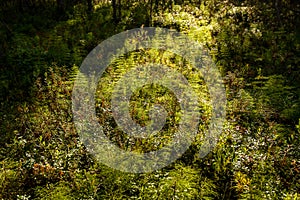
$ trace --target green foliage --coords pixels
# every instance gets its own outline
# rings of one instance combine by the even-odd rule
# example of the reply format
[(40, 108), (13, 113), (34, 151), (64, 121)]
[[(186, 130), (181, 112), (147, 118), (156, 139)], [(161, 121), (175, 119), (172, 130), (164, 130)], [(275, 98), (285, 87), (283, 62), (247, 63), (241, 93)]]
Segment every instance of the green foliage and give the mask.
[[(120, 7), (122, 16), (117, 24), (113, 21), (111, 4), (107, 1), (94, 2), (94, 12), (88, 14), (86, 2), (78, 1), (68, 5), (63, 16), (58, 14), (56, 1), (7, 1), (1, 2), (0, 51), (0, 134), (0, 199), (287, 199), (300, 199), (300, 153), (299, 65), (300, 61), (299, 28), (299, 3), (295, 1), (221, 1), (217, 0), (203, 1), (175, 1), (177, 5), (170, 1), (126, 1)], [(115, 59), (107, 69), (98, 85), (95, 99), (97, 116), (107, 135), (119, 147), (128, 150), (143, 152), (159, 149), (171, 140), (180, 120), (180, 107), (174, 94), (167, 88), (155, 84), (147, 85), (133, 93), (130, 102), (130, 114), (135, 121), (144, 126), (149, 123), (149, 112), (153, 104), (158, 103), (168, 111), (166, 123), (160, 135), (146, 139), (138, 139), (130, 137), (120, 130), (113, 118), (110, 107), (110, 102), (113, 89), (118, 80), (131, 69), (137, 65), (153, 63), (163, 64), (183, 74), (197, 94), (201, 116), (197, 138), (185, 154), (178, 160), (163, 169), (148, 174), (133, 174), (120, 172), (97, 163), (80, 141), (72, 121), (71, 102), (72, 86), (78, 71), (78, 67), (91, 49), (110, 36), (127, 29), (138, 27), (149, 24), (178, 30), (199, 42), (209, 49), (212, 57), (223, 75), (227, 96), (227, 115), (223, 131), (215, 149), (204, 158), (198, 158), (198, 152), (211, 115), (210, 97), (201, 73), (193, 68), (190, 63), (168, 51), (146, 50), (135, 51)], [(24, 2), (23, 8), (18, 7)]]
[(297, 88), (291, 86), (287, 86), (285, 78), (281, 75), (276, 75), (272, 76), (268, 76), (267, 81), (260, 81), (259, 79), (255, 83), (260, 85), (259, 87), (255, 86), (254, 88), (257, 92), (258, 99), (260, 104), (265, 107), (264, 108), (266, 112), (270, 108), (269, 112), (282, 118), (291, 122), (297, 123), (296, 122), (300, 115), (299, 110), (299, 98), (297, 92)]
[(54, 184), (50, 184), (45, 187), (40, 189), (38, 187), (36, 194), (37, 198), (41, 199), (52, 200), (58, 200), (56, 199), (65, 200), (69, 200), (76, 199), (75, 197), (71, 195), (72, 190), (71, 189), (68, 185), (68, 183), (60, 182), (62, 183)]
[(130, 105), (130, 114), (137, 123), (143, 126), (147, 125), (150, 121), (149, 116), (149, 111), (154, 104), (158, 104), (163, 106), (168, 114), (165, 124), (161, 132), (153, 137), (150, 137), (146, 139), (140, 139), (132, 138), (128, 136), (118, 128), (113, 118), (111, 110), (111, 96), (117, 82), (129, 70), (138, 65), (141, 65), (155, 63), (160, 63), (175, 69), (186, 76), (187, 79), (198, 97), (199, 103), (199, 110), (202, 115), (202, 121), (199, 127), (199, 134), (203, 137), (203, 131), (208, 124), (211, 114), (211, 106), (209, 103), (209, 95), (206, 86), (202, 84), (204, 82), (200, 72), (188, 65), (184, 65), (185, 61), (169, 52), (165, 53), (155, 50), (142, 50), (139, 52), (134, 52), (129, 55), (116, 60), (107, 69), (102, 77), (97, 89), (95, 102), (98, 119), (100, 124), (105, 128), (105, 132), (114, 143), (125, 149), (129, 148), (126, 144), (130, 143), (130, 149), (139, 152), (147, 152), (155, 150), (167, 144), (172, 139), (172, 135), (178, 130), (178, 124), (180, 120), (180, 107), (173, 92), (166, 88), (155, 84), (145, 86), (139, 90), (134, 92), (131, 98)]
[(161, 174), (158, 173), (155, 175), (153, 180), (148, 180), (143, 189), (142, 195), (143, 199), (193, 199), (197, 197), (198, 193), (197, 188), (199, 187), (198, 182), (199, 178), (198, 173), (195, 169), (188, 167), (180, 166), (175, 166), (175, 169)]

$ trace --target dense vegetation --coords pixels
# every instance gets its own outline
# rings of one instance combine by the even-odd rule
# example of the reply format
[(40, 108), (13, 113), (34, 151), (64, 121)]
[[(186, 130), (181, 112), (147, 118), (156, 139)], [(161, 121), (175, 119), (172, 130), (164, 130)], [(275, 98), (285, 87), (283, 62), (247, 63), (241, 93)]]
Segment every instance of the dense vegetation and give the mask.
[[(295, 0), (276, 0), (270, 1), (247, 0), (243, 1), (233, 0), (224, 1), (218, 0), (187, 1), (181, 0), (146, 0), (142, 1), (124, 0), (100, 1), (34, 0), (3, 0), (0, 4), (0, 151), (0, 199), (264, 199), (300, 199), (300, 81), (299, 77), (300, 65), (300, 3)], [(71, 99), (73, 83), (83, 60), (92, 49), (102, 41), (118, 32), (143, 26), (151, 26), (175, 29), (203, 44), (209, 51), (221, 73), (226, 87), (227, 103), (227, 112), (225, 125), (217, 146), (205, 158), (199, 158), (197, 154), (200, 142), (196, 140), (182, 157), (169, 166), (151, 173), (135, 174), (121, 172), (110, 168), (97, 162), (80, 141), (72, 120)], [(202, 76), (178, 56), (157, 51), (147, 50), (133, 52), (119, 58), (110, 65), (99, 85), (96, 95), (96, 106), (100, 125), (105, 125), (106, 133), (115, 144), (125, 149), (125, 144), (129, 139), (116, 125), (109, 109), (112, 87), (119, 77), (136, 64), (147, 64), (150, 60), (167, 65), (185, 75), (199, 96), (208, 102), (209, 98)], [(166, 121), (161, 138), (166, 138), (157, 142), (156, 138), (132, 141), (131, 150), (144, 152), (156, 149), (167, 143), (178, 124), (178, 103), (170, 91), (158, 85), (148, 85), (135, 93), (131, 99), (131, 115), (138, 123), (145, 125), (149, 119), (148, 112), (152, 104), (159, 101), (170, 114)], [(202, 104), (199, 137), (207, 127), (211, 113), (210, 105)]]

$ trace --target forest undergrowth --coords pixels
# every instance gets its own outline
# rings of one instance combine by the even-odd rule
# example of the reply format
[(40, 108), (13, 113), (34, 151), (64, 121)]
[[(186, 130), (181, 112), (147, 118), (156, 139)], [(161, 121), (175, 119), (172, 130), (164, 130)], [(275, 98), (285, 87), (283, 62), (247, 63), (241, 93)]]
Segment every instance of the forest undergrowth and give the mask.
[[(117, 9), (107, 1), (94, 1), (93, 12), (87, 11), (86, 1), (78, 1), (64, 10), (63, 14), (57, 12), (54, 1), (41, 2), (37, 0), (28, 4), (35, 8), (18, 9), (18, 1), (4, 1), (1, 10), (0, 42), (0, 199), (182, 199), (300, 199), (300, 81), (299, 77), (300, 65), (300, 4), (296, 1), (286, 0), (261, 2), (253, 0), (241, 1), (142, 1), (122, 0)], [(197, 157), (202, 138), (211, 118), (211, 107), (208, 102), (210, 97), (201, 73), (179, 56), (171, 53), (154, 50), (143, 50), (132, 52), (117, 59), (106, 69), (97, 89), (95, 103), (97, 116), (107, 135), (115, 144), (124, 149), (130, 138), (119, 129), (113, 118), (110, 106), (110, 99), (114, 85), (123, 74), (138, 64), (147, 64), (154, 61), (168, 66), (183, 74), (197, 93), (201, 107), (201, 119), (197, 139), (183, 155), (169, 166), (151, 173), (135, 174), (118, 171), (99, 163), (87, 150), (80, 140), (73, 122), (72, 107), (72, 89), (82, 61), (92, 49), (109, 37), (126, 30), (150, 26), (177, 30), (203, 45), (209, 52), (222, 75), (226, 90), (227, 104), (226, 117), (221, 135), (215, 148), (204, 158)], [(180, 108), (174, 95), (167, 89), (158, 85), (147, 85), (132, 95), (130, 111), (132, 118), (141, 125), (145, 125), (149, 120), (148, 111), (154, 103), (159, 103), (165, 107), (169, 114), (161, 135), (145, 140), (133, 140), (130, 148), (135, 151), (144, 152), (158, 149), (169, 142), (178, 125)]]

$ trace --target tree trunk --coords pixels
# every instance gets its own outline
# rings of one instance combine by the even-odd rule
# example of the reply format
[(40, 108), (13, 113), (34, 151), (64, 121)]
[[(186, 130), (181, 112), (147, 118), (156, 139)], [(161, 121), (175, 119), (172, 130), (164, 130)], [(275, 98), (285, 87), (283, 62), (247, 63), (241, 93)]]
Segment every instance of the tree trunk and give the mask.
[(122, 17), (121, 8), (122, 10), (121, 0), (118, 0), (118, 6), (117, 4), (118, 12), (118, 16), (117, 14), (118, 23), (121, 19)]
[(57, 0), (57, 5), (58, 13), (61, 14), (64, 12), (65, 8), (65, 0)]
[(150, 0), (150, 11), (149, 20), (148, 24), (149, 22), (148, 26), (151, 26), (152, 25), (152, 21), (153, 9), (153, 0)]
[(87, 0), (88, 10), (88, 12), (92, 12), (93, 10), (93, 5), (92, 0)]
[(116, 4), (116, 0), (112, 0), (113, 14), (113, 20), (116, 24), (117, 22), (117, 11)]

